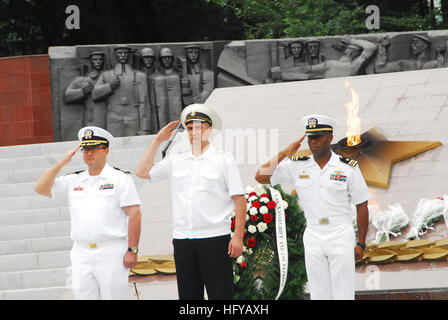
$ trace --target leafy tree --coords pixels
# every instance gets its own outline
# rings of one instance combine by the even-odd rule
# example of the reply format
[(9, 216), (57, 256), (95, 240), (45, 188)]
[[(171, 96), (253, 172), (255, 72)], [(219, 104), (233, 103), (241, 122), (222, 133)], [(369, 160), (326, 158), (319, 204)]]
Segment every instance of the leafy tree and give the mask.
[(448, 0), (437, 0), (441, 2), (441, 7), (435, 6), (433, 0), (402, 0), (398, 1), (382, 0), (377, 0), (373, 2), (380, 8), (380, 30), (368, 30), (365, 26), (365, 21), (368, 16), (365, 11), (366, 7), (372, 4), (372, 0), (240, 0), (210, 0), (224, 7), (233, 9), (236, 15), (244, 25), (246, 38), (250, 39), (261, 38), (273, 38), (319, 36), (381, 32), (441, 29), (448, 27)]
[[(222, 40), (243, 39), (243, 28), (231, 9), (221, 7), (216, 4), (206, 0), (186, 0), (182, 1), (174, 0), (130, 0), (126, 1), (116, 0), (0, 0), (0, 56), (43, 53), (47, 53), (49, 46), (118, 43), (161, 42)], [(65, 21), (68, 16), (64, 11), (68, 5), (77, 5), (80, 10), (80, 30), (68, 30), (65, 26)]]
[[(448, 0), (374, 0), (375, 4), (380, 8), (380, 30), (369, 30), (364, 26), (367, 15), (364, 9), (373, 2), (370, 0), (182, 0), (130, 0), (126, 1), (118, 0), (0, 0), (0, 56), (46, 53), (49, 46), (119, 43), (165, 42), (278, 38), (351, 34), (378, 32), (442, 29), (448, 28)], [(80, 8), (81, 30), (67, 30), (65, 26), (66, 15), (65, 8), (73, 4)]]

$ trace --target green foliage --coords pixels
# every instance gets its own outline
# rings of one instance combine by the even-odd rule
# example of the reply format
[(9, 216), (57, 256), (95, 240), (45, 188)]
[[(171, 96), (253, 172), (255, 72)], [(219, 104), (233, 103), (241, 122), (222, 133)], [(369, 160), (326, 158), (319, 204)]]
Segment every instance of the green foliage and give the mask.
[[(243, 37), (243, 27), (230, 9), (221, 7), (214, 3), (206, 0), (131, 0), (127, 1), (115, 0), (0, 0), (0, 56), (36, 54), (48, 52), (48, 47), (53, 46), (126, 43), (146, 43), (186, 41), (237, 40)], [(80, 11), (80, 29), (68, 30), (65, 25), (65, 21), (69, 15), (65, 11), (68, 5), (77, 5)]]
[[(398, 1), (382, 0), (335, 0), (155, 0), (125, 0), (0, 0), (0, 56), (47, 53), (50, 46), (116, 43), (129, 43), (255, 39), (307, 37), (382, 32), (443, 29), (448, 29), (448, 1), (443, 0), (440, 7), (431, 6), (432, 1), (422, 0), (402, 0)], [(65, 25), (66, 14), (64, 9), (71, 4), (77, 5), (80, 9), (81, 30), (66, 30)], [(368, 30), (365, 25), (365, 21), (368, 16), (364, 9), (372, 3), (380, 8), (380, 30)]]
[[(441, 29), (448, 27), (448, 5), (444, 4), (439, 8), (431, 8), (431, 1), (419, 0), (403, 0), (399, 1), (381, 0), (373, 1), (367, 0), (240, 0), (210, 0), (223, 7), (232, 8), (235, 14), (243, 24), (246, 39), (277, 38), (286, 38), (314, 36), (324, 36), (381, 32)], [(380, 10), (380, 30), (370, 30), (366, 28), (365, 21), (368, 15), (365, 11), (370, 4), (376, 4)]]
[[(247, 266), (243, 269), (235, 260), (233, 265), (236, 276), (235, 278), (234, 299), (264, 300), (273, 299), (276, 297), (280, 281), (280, 270), (276, 244), (275, 227), (275, 214), (274, 219), (269, 225), (268, 229), (264, 232), (257, 233), (257, 243), (253, 250), (253, 253), (244, 255), (246, 260)], [(307, 280), (306, 275), (304, 259), (304, 250), (302, 238), (305, 227), (305, 219), (303, 213), (298, 204), (298, 199), (296, 195), (291, 195), (284, 192), (279, 185), (273, 187), (280, 192), (283, 199), (289, 204), (285, 211), (286, 217), (287, 242), (288, 246), (288, 271), (286, 283), (280, 299), (285, 300), (292, 300), (303, 299), (304, 295), (304, 286)], [(246, 234), (244, 242), (246, 243), (247, 239), (253, 235)], [(269, 189), (265, 188), (267, 194), (272, 199)], [(246, 226), (250, 225), (252, 220), (247, 221)]]

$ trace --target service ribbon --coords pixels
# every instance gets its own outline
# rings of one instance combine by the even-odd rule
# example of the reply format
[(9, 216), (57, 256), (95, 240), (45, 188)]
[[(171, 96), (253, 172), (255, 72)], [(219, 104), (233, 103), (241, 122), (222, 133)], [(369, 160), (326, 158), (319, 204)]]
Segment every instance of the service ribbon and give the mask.
[(282, 198), (280, 192), (270, 187), (269, 187), (273, 201), (277, 202), (276, 203), (275, 213), (276, 215), (276, 235), (277, 251), (279, 260), (280, 272), (280, 283), (277, 295), (275, 299), (276, 301), (280, 297), (286, 283), (287, 276), (288, 272), (288, 259), (287, 236), (285, 218), (285, 212), (282, 203)]

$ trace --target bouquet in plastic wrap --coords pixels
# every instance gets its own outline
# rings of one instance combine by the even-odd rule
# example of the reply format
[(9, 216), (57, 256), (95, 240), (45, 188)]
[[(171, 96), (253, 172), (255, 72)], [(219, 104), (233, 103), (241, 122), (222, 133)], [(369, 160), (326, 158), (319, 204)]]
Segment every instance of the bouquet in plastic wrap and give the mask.
[[(352, 223), (356, 233), (358, 231), (357, 216), (357, 211), (356, 206), (352, 204), (351, 207), (351, 213)], [(371, 222), (373, 215), (374, 217), (379, 208), (379, 206), (375, 204), (368, 204), (369, 220), (369, 222)]]
[(440, 197), (432, 199), (422, 199), (418, 202), (416, 210), (414, 216), (414, 221), (413, 226), (409, 232), (406, 237), (409, 240), (419, 240), (421, 236), (425, 235), (429, 229), (433, 229), (432, 227), (434, 223), (444, 218), (446, 222), (448, 218), (448, 204), (447, 195), (442, 198)]
[(395, 237), (401, 234), (399, 231), (403, 228), (408, 225), (409, 221), (409, 217), (408, 216), (400, 204), (396, 203), (388, 206), (388, 210), (379, 210), (373, 215), (372, 220), (373, 224), (377, 230), (376, 237), (373, 243), (378, 243), (386, 241), (389, 241), (391, 235)]

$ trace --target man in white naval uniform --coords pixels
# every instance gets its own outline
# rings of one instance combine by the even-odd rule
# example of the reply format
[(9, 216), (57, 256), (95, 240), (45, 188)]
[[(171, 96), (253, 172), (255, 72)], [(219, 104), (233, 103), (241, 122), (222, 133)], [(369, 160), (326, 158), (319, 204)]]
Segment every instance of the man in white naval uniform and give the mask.
[[(305, 253), (305, 262), (311, 299), (338, 299), (353, 300), (355, 289), (355, 259), (362, 258), (368, 226), (368, 210), (367, 203), (370, 193), (356, 161), (336, 155), (330, 148), (334, 123), (331, 118), (321, 115), (309, 115), (302, 120), (306, 126), (306, 134), (312, 157), (302, 157), (294, 156), (305, 136), (294, 142), (258, 170), (255, 179), (261, 183), (275, 185), (281, 183), (287, 183), (295, 186), (307, 223), (303, 238)], [(356, 238), (351, 218), (351, 203), (356, 204), (358, 229), (358, 242)]]
[[(129, 269), (136, 265), (141, 224), (140, 200), (133, 181), (129, 172), (110, 166), (105, 162), (109, 151), (109, 144), (113, 142), (113, 138), (110, 133), (99, 127), (89, 126), (81, 129), (78, 133), (80, 144), (75, 148), (67, 152), (61, 161), (45, 172), (36, 183), (35, 188), (37, 193), (53, 198), (68, 197), (71, 220), (71, 236), (74, 242), (70, 255), (72, 266), (72, 289), (75, 299), (86, 299), (90, 300), (105, 299), (128, 299), (128, 285)], [(89, 170), (70, 173), (64, 176), (56, 177), (61, 169), (68, 164), (79, 148), (82, 148), (84, 161)]]
[[(209, 145), (209, 139), (212, 129), (219, 130), (221, 121), (217, 113), (211, 108), (202, 104), (194, 104), (187, 107), (182, 111), (181, 120), (190, 140), (191, 150), (171, 155), (154, 164), (154, 157), (161, 143), (169, 138), (179, 121), (172, 121), (159, 132), (143, 156), (136, 170), (137, 177), (149, 179), (151, 183), (167, 179), (171, 181), (173, 204), (173, 243), (179, 299), (204, 299), (204, 285), (209, 299), (233, 299), (233, 279), (232, 258), (236, 258), (242, 254), (246, 207), (246, 202), (239, 172), (235, 159), (229, 154), (220, 151)], [(231, 216), (234, 209), (236, 218), (235, 232), (231, 239)]]

